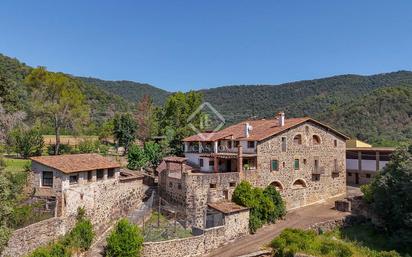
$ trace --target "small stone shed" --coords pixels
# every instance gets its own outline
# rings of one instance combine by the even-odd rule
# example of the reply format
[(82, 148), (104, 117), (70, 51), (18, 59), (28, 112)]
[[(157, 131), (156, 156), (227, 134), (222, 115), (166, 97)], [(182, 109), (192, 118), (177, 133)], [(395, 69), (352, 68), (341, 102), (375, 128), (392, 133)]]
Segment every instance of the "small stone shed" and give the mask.
[(208, 208), (217, 211), (221, 213), (223, 217), (223, 224), (220, 224), (225, 227), (226, 231), (226, 235), (230, 240), (249, 233), (249, 208), (241, 206), (233, 202), (227, 201), (219, 201), (221, 202), (208, 203)]

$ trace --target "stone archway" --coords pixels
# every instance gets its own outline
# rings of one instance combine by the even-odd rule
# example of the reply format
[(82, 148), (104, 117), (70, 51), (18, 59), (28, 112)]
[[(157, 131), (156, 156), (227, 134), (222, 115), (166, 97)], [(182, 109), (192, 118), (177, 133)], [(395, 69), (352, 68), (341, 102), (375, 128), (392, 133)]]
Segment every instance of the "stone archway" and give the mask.
[(292, 185), (292, 188), (298, 189), (299, 188), (306, 188), (307, 186), (307, 184), (305, 180), (301, 179), (298, 179), (294, 181)]
[(271, 186), (275, 187), (277, 191), (281, 191), (285, 188), (284, 187), (281, 182), (277, 181), (272, 181), (274, 182), (270, 183), (270, 187)]

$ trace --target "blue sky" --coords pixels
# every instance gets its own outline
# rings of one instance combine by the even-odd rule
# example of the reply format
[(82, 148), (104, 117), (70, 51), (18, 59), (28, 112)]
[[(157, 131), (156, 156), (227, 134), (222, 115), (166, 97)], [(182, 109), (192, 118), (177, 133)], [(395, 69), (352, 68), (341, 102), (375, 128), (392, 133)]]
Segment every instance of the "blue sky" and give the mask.
[(0, 53), (15, 57), (33, 66), (46, 66), (50, 70), (111, 80), (130, 80), (148, 83), (170, 91), (197, 89), (236, 84), (271, 84), (350, 73), (369, 74), (402, 70), (412, 70), (412, 1), (361, 1), (357, 0), (279, 1), (204, 0), (180, 1), (105, 1), (101, 0), (77, 1), (56, 1), (48, 0), (36, 1), (2, 0), (0, 4)]

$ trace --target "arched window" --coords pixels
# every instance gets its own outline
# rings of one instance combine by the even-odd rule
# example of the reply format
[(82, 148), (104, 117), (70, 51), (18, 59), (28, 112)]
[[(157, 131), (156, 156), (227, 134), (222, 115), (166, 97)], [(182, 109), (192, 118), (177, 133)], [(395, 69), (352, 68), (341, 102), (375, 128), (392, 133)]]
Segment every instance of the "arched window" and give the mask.
[(317, 135), (313, 135), (312, 139), (313, 145), (319, 145), (321, 142), (321, 140), (319, 136)]
[(306, 182), (302, 179), (298, 179), (293, 183), (292, 187), (293, 185), (293, 188), (297, 189), (298, 188), (305, 188), (307, 187)]
[(302, 143), (302, 137), (299, 133), (297, 136), (296, 134), (293, 140), (294, 144), (301, 145)]
[(273, 182), (269, 185), (275, 187), (277, 191), (281, 191), (283, 190), (283, 186), (279, 181), (275, 181)]

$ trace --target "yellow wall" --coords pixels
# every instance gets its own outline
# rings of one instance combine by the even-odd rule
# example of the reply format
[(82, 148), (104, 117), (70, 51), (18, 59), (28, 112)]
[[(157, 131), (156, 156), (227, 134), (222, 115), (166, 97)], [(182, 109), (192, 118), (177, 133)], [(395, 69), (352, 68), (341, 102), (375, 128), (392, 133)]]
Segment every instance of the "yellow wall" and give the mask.
[(355, 139), (351, 139), (346, 141), (346, 146), (347, 148), (362, 147), (371, 147), (373, 146), (362, 141)]

